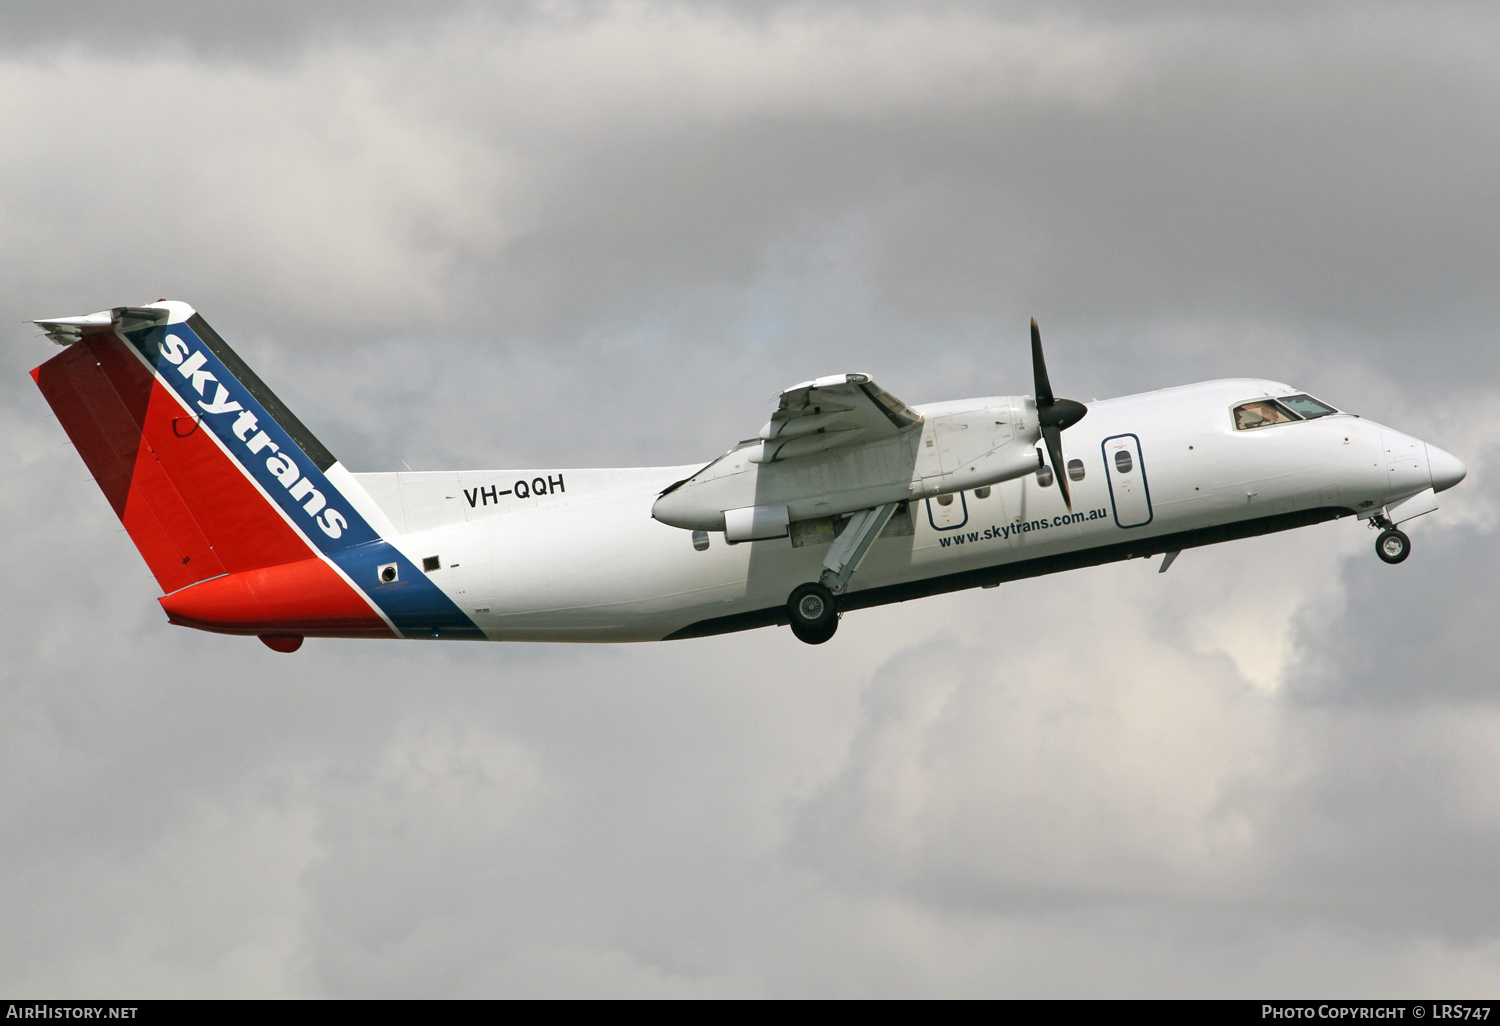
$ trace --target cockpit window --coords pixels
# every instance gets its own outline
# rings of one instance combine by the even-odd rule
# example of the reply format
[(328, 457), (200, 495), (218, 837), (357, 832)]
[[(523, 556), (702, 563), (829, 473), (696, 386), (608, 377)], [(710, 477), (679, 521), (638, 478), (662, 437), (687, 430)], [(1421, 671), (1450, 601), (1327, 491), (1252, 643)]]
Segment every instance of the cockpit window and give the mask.
[(1247, 430), (1277, 424), (1288, 423), (1301, 419), (1276, 400), (1262, 399), (1242, 404), (1234, 409), (1235, 426), (1237, 430)]
[(1301, 394), (1288, 397), (1283, 397), (1280, 401), (1305, 419), (1312, 419), (1337, 412), (1336, 410), (1305, 394)]

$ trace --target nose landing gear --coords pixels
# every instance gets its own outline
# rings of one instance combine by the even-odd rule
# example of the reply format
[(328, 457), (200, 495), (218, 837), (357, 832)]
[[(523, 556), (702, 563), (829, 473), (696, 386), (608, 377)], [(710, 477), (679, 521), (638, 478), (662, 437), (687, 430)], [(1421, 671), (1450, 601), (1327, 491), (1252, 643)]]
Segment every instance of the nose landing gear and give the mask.
[(1405, 560), (1410, 553), (1410, 540), (1405, 533), (1395, 528), (1387, 528), (1377, 537), (1376, 546), (1376, 552), (1380, 559), (1389, 564), (1396, 564)]
[(1387, 564), (1399, 564), (1409, 556), (1411, 549), (1410, 540), (1406, 534), (1398, 529), (1384, 516), (1371, 517), (1371, 526), (1382, 529), (1376, 540), (1375, 547), (1377, 556)]
[(792, 631), (799, 640), (809, 644), (821, 644), (832, 638), (838, 627), (838, 616), (835, 597), (829, 589), (820, 583), (811, 582), (798, 586), (791, 594), (788, 600), (788, 609)]

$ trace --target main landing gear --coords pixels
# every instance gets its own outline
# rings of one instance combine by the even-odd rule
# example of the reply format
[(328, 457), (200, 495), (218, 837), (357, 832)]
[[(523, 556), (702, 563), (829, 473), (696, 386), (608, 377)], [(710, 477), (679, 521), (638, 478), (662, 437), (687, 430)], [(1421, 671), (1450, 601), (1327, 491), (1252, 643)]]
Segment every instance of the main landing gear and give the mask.
[(1384, 515), (1371, 518), (1371, 525), (1382, 529), (1376, 540), (1375, 547), (1377, 556), (1387, 564), (1399, 564), (1409, 556), (1411, 549), (1410, 540), (1406, 534), (1395, 527)]
[(794, 589), (788, 600), (788, 613), (793, 634), (807, 644), (821, 644), (833, 637), (838, 625), (837, 596), (843, 593), (849, 581), (873, 542), (887, 524), (899, 504), (893, 503), (858, 511), (850, 517), (842, 533), (836, 538), (823, 562), (823, 570), (818, 581), (803, 584)]
[(835, 597), (829, 589), (820, 583), (807, 583), (795, 588), (788, 601), (788, 609), (792, 631), (799, 640), (809, 644), (821, 644), (832, 638), (838, 626), (838, 616)]

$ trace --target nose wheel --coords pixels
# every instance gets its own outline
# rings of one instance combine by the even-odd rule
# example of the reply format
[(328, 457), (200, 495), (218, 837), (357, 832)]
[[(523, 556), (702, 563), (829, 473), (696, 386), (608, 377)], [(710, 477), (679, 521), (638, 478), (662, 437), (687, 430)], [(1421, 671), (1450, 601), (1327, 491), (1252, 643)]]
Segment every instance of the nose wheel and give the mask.
[(799, 586), (791, 594), (788, 600), (788, 610), (792, 632), (800, 640), (809, 644), (821, 644), (833, 637), (838, 625), (838, 616), (835, 597), (829, 589), (820, 583), (810, 582)]
[(1383, 561), (1389, 564), (1397, 564), (1405, 560), (1410, 553), (1411, 545), (1408, 536), (1398, 529), (1391, 527), (1382, 531), (1377, 538), (1375, 546), (1378, 557)]

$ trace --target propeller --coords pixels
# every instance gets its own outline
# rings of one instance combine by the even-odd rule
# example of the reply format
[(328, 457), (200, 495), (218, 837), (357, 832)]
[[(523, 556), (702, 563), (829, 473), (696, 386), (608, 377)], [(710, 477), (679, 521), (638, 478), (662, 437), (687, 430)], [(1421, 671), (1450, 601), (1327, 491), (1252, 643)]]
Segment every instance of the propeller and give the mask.
[(1040, 426), (1053, 473), (1068, 509), (1072, 511), (1071, 499), (1063, 459), (1061, 432), (1081, 420), (1087, 414), (1087, 406), (1072, 400), (1055, 398), (1046, 369), (1038, 325), (1033, 317), (1031, 321), (1031, 340), (1035, 387), (1035, 396)]

